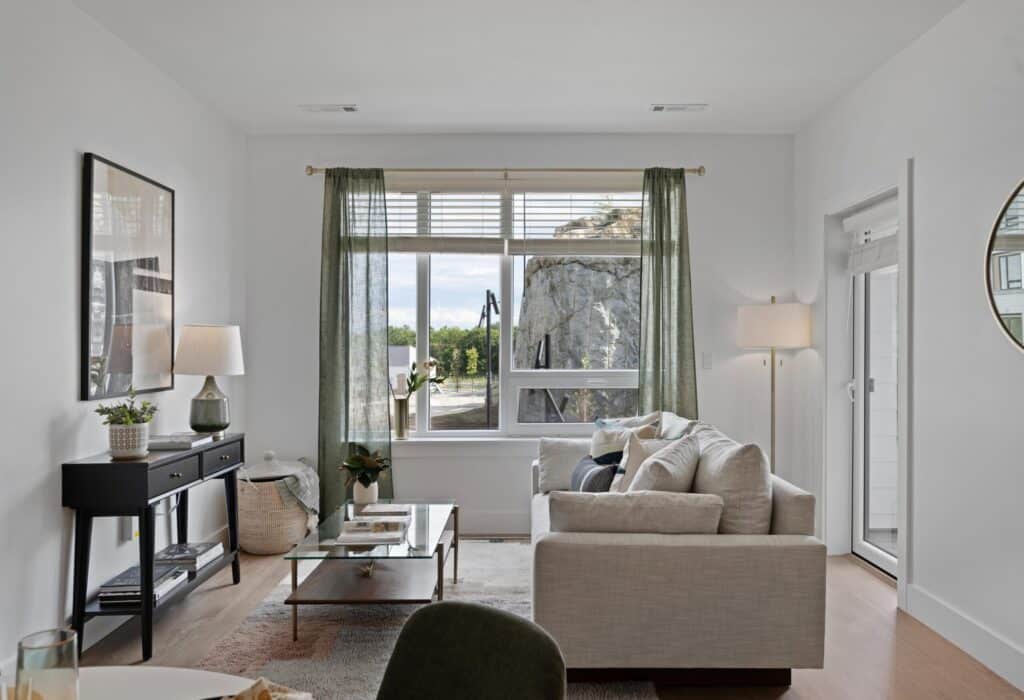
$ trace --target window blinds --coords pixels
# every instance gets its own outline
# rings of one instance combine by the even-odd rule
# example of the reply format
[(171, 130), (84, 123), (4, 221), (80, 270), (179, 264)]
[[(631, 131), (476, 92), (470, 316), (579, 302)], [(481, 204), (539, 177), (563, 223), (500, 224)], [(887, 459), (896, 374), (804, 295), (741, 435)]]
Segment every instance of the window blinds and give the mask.
[(843, 218), (843, 229), (850, 243), (848, 262), (848, 271), (853, 275), (864, 273), (898, 264), (898, 203), (897, 198), (892, 196)]

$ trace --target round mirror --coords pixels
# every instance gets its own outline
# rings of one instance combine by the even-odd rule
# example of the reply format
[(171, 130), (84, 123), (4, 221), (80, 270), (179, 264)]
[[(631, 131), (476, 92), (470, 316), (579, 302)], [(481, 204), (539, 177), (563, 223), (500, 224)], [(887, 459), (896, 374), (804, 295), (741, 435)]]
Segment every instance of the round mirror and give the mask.
[(996, 221), (989, 241), (986, 270), (990, 303), (993, 311), (1005, 334), (1024, 351), (1024, 280), (1024, 212), (1024, 182), (1022, 182), (1007, 200)]

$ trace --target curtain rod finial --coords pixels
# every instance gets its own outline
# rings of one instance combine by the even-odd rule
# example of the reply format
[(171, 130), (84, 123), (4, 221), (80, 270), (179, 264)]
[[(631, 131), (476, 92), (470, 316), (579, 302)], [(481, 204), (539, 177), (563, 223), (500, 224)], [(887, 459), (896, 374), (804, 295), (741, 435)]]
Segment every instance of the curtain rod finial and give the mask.
[(702, 177), (706, 174), (706, 170), (705, 166), (702, 165), (697, 168), (697, 175)]
[(307, 176), (311, 176), (315, 174), (316, 170), (312, 165), (307, 165), (305, 168), (305, 172)]

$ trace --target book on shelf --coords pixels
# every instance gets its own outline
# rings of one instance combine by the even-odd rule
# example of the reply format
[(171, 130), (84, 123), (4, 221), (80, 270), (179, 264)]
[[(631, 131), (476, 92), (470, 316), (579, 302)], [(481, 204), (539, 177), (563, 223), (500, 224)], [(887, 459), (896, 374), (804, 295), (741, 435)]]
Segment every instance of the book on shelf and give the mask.
[[(103, 584), (99, 589), (100, 593), (107, 592), (139, 592), (141, 588), (140, 568), (137, 564), (123, 571)], [(166, 564), (154, 564), (153, 573), (154, 588), (166, 579), (175, 574), (177, 566)]]
[[(101, 587), (98, 597), (101, 606), (127, 606), (138, 605), (142, 598), (140, 589), (132, 590), (128, 589), (104, 591)], [(154, 604), (174, 590), (188, 579), (188, 571), (178, 567), (173, 567), (166, 575), (162, 576), (158, 584), (155, 579), (153, 595)]]
[(150, 450), (157, 451), (166, 451), (187, 450), (213, 442), (213, 436), (209, 433), (185, 432), (174, 432), (176, 433), (162, 434), (150, 436), (148, 445)]
[(390, 515), (395, 516), (411, 514), (411, 507), (407, 504), (395, 504), (378, 503), (374, 504), (370, 504), (357, 508), (358, 515), (363, 516), (381, 516)]
[(401, 521), (382, 521), (375, 519), (346, 520), (342, 525), (342, 529), (337, 538), (336, 543), (342, 545), (363, 545), (400, 544), (405, 541), (409, 523)]
[(198, 571), (224, 554), (224, 548), (222, 542), (202, 542), (200, 543), (172, 544), (159, 551), (155, 556), (155, 563), (160, 564), (167, 564), (184, 568), (192, 572)]

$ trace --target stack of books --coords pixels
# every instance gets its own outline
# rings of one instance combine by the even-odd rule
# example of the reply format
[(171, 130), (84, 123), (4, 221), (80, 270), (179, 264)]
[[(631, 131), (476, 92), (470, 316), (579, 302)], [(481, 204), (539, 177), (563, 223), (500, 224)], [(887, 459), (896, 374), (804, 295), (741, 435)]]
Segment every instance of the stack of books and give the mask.
[(208, 433), (186, 432), (176, 432), (178, 433), (160, 434), (150, 436), (148, 446), (151, 451), (175, 451), (188, 450), (213, 442), (213, 436)]
[(337, 538), (337, 544), (351, 546), (384, 545), (402, 544), (406, 539), (411, 519), (409, 506), (379, 505), (364, 507), (353, 519), (344, 522)]
[[(138, 606), (141, 602), (141, 590), (140, 567), (135, 565), (111, 579), (100, 587), (98, 598), (101, 606), (107, 607), (128, 606)], [(186, 581), (188, 576), (188, 570), (173, 565), (157, 564), (154, 568), (154, 604), (170, 593), (179, 585)]]
[(166, 547), (155, 555), (155, 563), (160, 564), (171, 565), (183, 568), (190, 572), (196, 572), (220, 557), (224, 554), (224, 548), (221, 542), (203, 542), (199, 543), (173, 544)]

